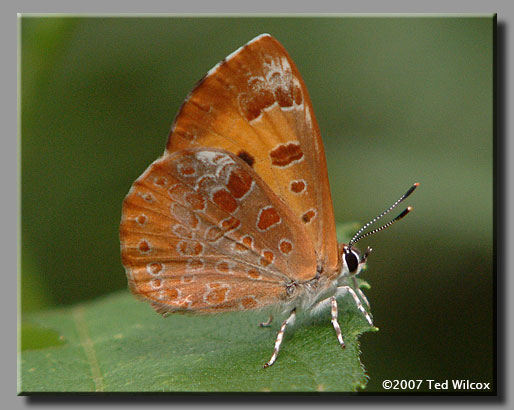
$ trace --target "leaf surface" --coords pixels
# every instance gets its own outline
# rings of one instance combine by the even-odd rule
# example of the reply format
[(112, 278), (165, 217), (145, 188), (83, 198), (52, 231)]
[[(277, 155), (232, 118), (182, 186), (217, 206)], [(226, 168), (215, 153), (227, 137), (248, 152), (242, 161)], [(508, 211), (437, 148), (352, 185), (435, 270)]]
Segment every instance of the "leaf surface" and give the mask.
[(326, 311), (313, 318), (300, 313), (294, 325), (288, 328), (277, 362), (266, 370), (262, 366), (271, 356), (277, 332), (283, 317), (277, 317), (270, 328), (262, 328), (257, 325), (268, 318), (265, 312), (238, 312), (213, 315), (174, 315), (164, 318), (154, 312), (148, 304), (138, 301), (125, 290), (85, 304), (26, 315), (22, 333), (21, 371), (20, 393), (49, 392), (198, 392), (354, 391), (365, 387), (367, 379), (359, 359), (358, 335), (371, 329), (349, 296), (343, 297), (339, 303), (339, 321), (347, 346), (344, 350), (340, 348), (330, 321), (330, 313)]

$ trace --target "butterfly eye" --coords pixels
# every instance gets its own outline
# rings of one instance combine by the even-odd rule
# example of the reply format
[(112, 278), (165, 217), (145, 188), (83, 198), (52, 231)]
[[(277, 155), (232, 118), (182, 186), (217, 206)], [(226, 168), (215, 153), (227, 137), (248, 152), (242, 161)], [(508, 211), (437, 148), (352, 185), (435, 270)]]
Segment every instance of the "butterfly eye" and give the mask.
[(353, 273), (357, 271), (359, 265), (359, 261), (357, 256), (356, 253), (352, 250), (346, 250), (344, 254), (344, 259), (350, 273)]

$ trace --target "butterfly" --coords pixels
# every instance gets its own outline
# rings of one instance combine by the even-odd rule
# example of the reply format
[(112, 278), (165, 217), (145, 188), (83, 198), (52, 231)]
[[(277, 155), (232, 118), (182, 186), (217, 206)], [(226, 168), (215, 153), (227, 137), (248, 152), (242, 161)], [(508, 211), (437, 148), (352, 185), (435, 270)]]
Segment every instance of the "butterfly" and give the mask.
[[(121, 253), (131, 291), (137, 296), (149, 301), (156, 311), (165, 315), (176, 312), (209, 313), (256, 309), (271, 306), (288, 315), (279, 330), (271, 358), (263, 367), (270, 367), (276, 360), (286, 327), (294, 321), (298, 309), (313, 313), (330, 307), (333, 326), (340, 345), (345, 346), (338, 320), (337, 298), (348, 293), (371, 326), (373, 322), (365, 307), (370, 305), (354, 279), (363, 268), (371, 249), (362, 254), (354, 246), (357, 241), (388, 226), (406, 215), (412, 208), (408, 208), (389, 223), (366, 234), (361, 234), (369, 225), (387, 213), (415, 190), (416, 184), (391, 207), (362, 228), (348, 244), (338, 245), (324, 149), (308, 92), (299, 71), (283, 46), (272, 36), (264, 34), (255, 38), (221, 61), (202, 78), (186, 98), (173, 123), (164, 153), (133, 184), (123, 203), (120, 231)], [(353, 286), (347, 285), (346, 278), (353, 279)], [(263, 326), (271, 324), (271, 317)]]

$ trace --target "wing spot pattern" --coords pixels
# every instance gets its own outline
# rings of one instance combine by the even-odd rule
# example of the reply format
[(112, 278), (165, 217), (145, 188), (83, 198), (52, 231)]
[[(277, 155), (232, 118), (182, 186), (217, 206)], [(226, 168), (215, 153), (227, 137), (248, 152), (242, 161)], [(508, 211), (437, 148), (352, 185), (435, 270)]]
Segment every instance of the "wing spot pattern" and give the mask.
[(246, 172), (240, 169), (235, 169), (230, 172), (227, 187), (234, 198), (241, 199), (248, 194), (252, 187), (254, 181), (250, 175)]
[(215, 226), (212, 226), (206, 230), (205, 237), (206, 241), (211, 242), (215, 242), (219, 240), (223, 235), (224, 234), (223, 230)]
[(203, 269), (205, 265), (204, 260), (200, 258), (196, 258), (194, 259), (190, 259), (187, 261), (186, 268), (187, 271), (197, 271)]
[(171, 301), (176, 300), (180, 297), (181, 293), (180, 289), (175, 288), (171, 288), (165, 292), (166, 298), (166, 299), (171, 300)]
[(142, 254), (147, 254), (151, 252), (152, 250), (151, 244), (145, 239), (143, 239), (139, 242), (138, 246), (138, 249), (141, 255)]
[(177, 224), (173, 226), (172, 230), (175, 235), (179, 238), (184, 239), (191, 239), (193, 238), (193, 234), (191, 230), (182, 225), (178, 224)]
[(304, 155), (299, 143), (297, 142), (291, 142), (284, 144), (280, 144), (270, 151), (269, 156), (270, 156), (272, 165), (283, 168), (288, 167), (293, 164), (303, 161)]
[(250, 235), (246, 235), (241, 238), (242, 240), (242, 242), (247, 248), (252, 249), (254, 240), (252, 236)]
[(216, 264), (216, 270), (221, 273), (224, 274), (228, 274), (232, 273), (231, 270), (231, 265), (228, 261), (224, 260), (222, 260)]
[(248, 248), (241, 243), (239, 242), (235, 242), (233, 245), (233, 249), (235, 252), (242, 253), (246, 253), (248, 250)]
[(311, 222), (313, 218), (315, 218), (317, 214), (315, 209), (310, 209), (302, 215), (302, 221), (307, 224)]
[(222, 285), (218, 283), (211, 283), (203, 297), (205, 302), (210, 305), (216, 305), (225, 302), (227, 298), (227, 295), (229, 291), (229, 287), (225, 285)]
[(182, 255), (187, 256), (189, 255), (192, 256), (200, 255), (201, 254), (203, 250), (203, 245), (199, 242), (195, 241), (191, 241), (181, 240), (177, 245), (177, 252)]
[(161, 279), (156, 278), (150, 281), (150, 286), (154, 289), (160, 289), (162, 287), (162, 283)]
[(243, 309), (247, 310), (255, 308), (258, 304), (255, 298), (255, 296), (251, 295), (247, 295), (241, 299), (241, 304), (243, 308)]
[(188, 204), (189, 204), (191, 209), (193, 210), (204, 211), (206, 207), (206, 202), (203, 196), (197, 193), (190, 193), (185, 195), (185, 199)]
[(171, 215), (185, 226), (189, 227), (192, 229), (196, 229), (199, 224), (199, 219), (192, 211), (177, 203), (173, 203), (171, 206)]
[(145, 202), (150, 203), (150, 204), (155, 202), (155, 197), (150, 193), (138, 193), (138, 195), (142, 197)]
[(155, 177), (154, 177), (153, 181), (155, 185), (161, 188), (165, 188), (167, 186), (168, 182), (167, 178), (166, 178), (162, 176), (157, 176)]
[(221, 188), (214, 192), (212, 196), (213, 202), (224, 211), (228, 213), (233, 213), (238, 208), (238, 204), (232, 195), (225, 189)]
[(241, 224), (241, 222), (237, 219), (231, 216), (221, 221), (220, 224), (221, 228), (226, 232), (229, 232), (234, 230), (238, 228)]
[(248, 277), (252, 279), (257, 280), (261, 279), (262, 277), (258, 270), (253, 268), (249, 268), (247, 272)]
[(290, 189), (293, 193), (298, 194), (305, 192), (307, 185), (306, 181), (302, 179), (298, 180), (295, 180), (291, 181), (290, 185)]
[(186, 274), (181, 276), (181, 282), (184, 283), (190, 283), (194, 281), (196, 279), (194, 275), (188, 274)]
[(253, 166), (255, 162), (255, 158), (245, 150), (242, 150), (236, 155), (244, 161), (250, 166), (253, 167)]
[(251, 77), (248, 81), (248, 87), (250, 88), (250, 92), (243, 92), (239, 94), (237, 99), (240, 112), (245, 119), (249, 122), (259, 117), (265, 108), (269, 107), (275, 103), (275, 98), (273, 94), (262, 77)]
[(260, 262), (262, 266), (267, 266), (272, 263), (273, 263), (274, 259), (275, 256), (273, 252), (268, 250), (264, 250), (262, 254), (262, 258), (261, 258)]
[(141, 226), (147, 225), (146, 224), (148, 220), (148, 217), (144, 214), (139, 214), (135, 219), (136, 223), (137, 223)]
[(275, 226), (281, 223), (281, 219), (278, 213), (273, 206), (268, 206), (261, 209), (260, 210), (258, 215), (256, 224), (257, 228), (261, 231), (266, 231)]
[(293, 247), (292, 242), (287, 239), (281, 239), (281, 241), (279, 243), (279, 248), (281, 252), (285, 255), (287, 255), (292, 251)]
[(156, 262), (152, 262), (148, 264), (147, 265), (147, 272), (154, 276), (159, 276), (162, 272), (163, 271), (163, 267), (162, 263)]

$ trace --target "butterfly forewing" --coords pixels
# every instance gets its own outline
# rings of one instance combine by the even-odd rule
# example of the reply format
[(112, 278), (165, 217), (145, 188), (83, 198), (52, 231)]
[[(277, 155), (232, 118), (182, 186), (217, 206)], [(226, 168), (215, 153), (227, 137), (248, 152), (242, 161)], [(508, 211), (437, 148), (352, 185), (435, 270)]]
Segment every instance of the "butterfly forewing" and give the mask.
[(135, 183), (124, 201), (122, 222), (120, 230), (123, 263), (126, 267), (132, 292), (151, 300), (158, 311), (192, 310), (209, 312), (252, 308), (279, 302), (287, 297), (287, 285), (294, 280), (308, 280), (316, 270), (316, 257), (313, 244), (305, 229), (286, 205), (266, 184), (244, 160), (228, 152), (214, 149), (197, 148), (184, 150), (167, 155), (154, 162)]
[[(339, 267), (333, 210), (328, 181), (325, 156), (319, 131), (306, 87), (295, 65), (281, 44), (269, 35), (261, 35), (222, 61), (201, 80), (183, 104), (172, 128), (167, 146), (167, 154), (191, 147), (212, 147), (230, 151), (245, 161), (296, 216), (293, 225), (303, 225), (317, 254), (317, 263), (326, 273), (332, 273)], [(311, 279), (317, 273), (314, 269), (310, 274)]]

